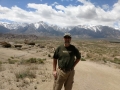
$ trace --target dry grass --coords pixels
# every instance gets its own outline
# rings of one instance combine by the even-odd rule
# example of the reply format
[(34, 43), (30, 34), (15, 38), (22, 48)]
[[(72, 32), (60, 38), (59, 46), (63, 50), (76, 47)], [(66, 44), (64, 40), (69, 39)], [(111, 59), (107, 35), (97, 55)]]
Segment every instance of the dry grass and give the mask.
[(32, 71), (28, 69), (29, 70), (26, 70), (15, 73), (16, 78), (19, 79), (23, 79), (27, 77), (30, 78), (36, 78), (36, 74), (35, 71)]
[(5, 68), (3, 64), (4, 63), (0, 61), (0, 72), (5, 70)]
[(77, 41), (78, 46), (80, 50), (80, 51), (84, 52), (81, 54), (84, 55), (84, 59), (93, 61), (97, 62), (101, 62), (105, 63), (110, 62), (118, 64), (120, 64), (120, 51), (119, 53), (120, 49), (120, 44), (118, 43), (111, 43), (107, 41)]
[(2, 63), (0, 60), (0, 71), (2, 71), (3, 70)]
[(35, 58), (30, 58), (26, 60), (23, 59), (23, 61), (22, 59), (20, 63), (23, 64), (28, 64), (32, 63), (39, 64), (44, 64), (46, 60), (47, 59)]
[(8, 63), (11, 64), (15, 64), (15, 63), (19, 61), (17, 60), (13, 60), (15, 59), (11, 60), (13, 59), (8, 59)]

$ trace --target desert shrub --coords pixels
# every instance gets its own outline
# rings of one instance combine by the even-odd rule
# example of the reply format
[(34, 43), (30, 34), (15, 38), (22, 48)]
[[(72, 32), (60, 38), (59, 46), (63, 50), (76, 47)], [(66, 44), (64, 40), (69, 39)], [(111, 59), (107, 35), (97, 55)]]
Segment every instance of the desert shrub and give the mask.
[(40, 46), (40, 48), (45, 48), (45, 46)]
[(0, 61), (0, 66), (2, 63), (2, 61)]
[(39, 62), (39, 64), (44, 64), (44, 61), (40, 59)]
[(28, 70), (24, 70), (26, 71), (20, 71), (22, 72), (15, 73), (16, 78), (19, 79), (23, 79), (27, 77), (30, 78), (36, 78), (36, 73), (32, 71)]
[(88, 53), (86, 54), (87, 58), (92, 58), (93, 56), (93, 54), (92, 53)]
[(0, 62), (0, 71), (4, 71), (5, 69), (3, 66), (1, 60)]
[(34, 63), (37, 64), (44, 64), (44, 61), (47, 59), (35, 58), (30, 58), (26, 60), (23, 60), (19, 63), (24, 64)]
[(35, 58), (31, 58), (26, 61), (29, 63), (35, 63), (44, 64), (44, 60), (46, 59), (42, 59), (38, 58), (39, 59)]
[(49, 55), (48, 53), (48, 57), (51, 57), (50, 53)]
[(107, 63), (107, 60), (104, 56), (102, 60), (105, 62), (103, 63)]
[(10, 58), (13, 59), (15, 58), (11, 56)]
[(2, 71), (2, 64), (0, 64), (0, 71)]
[(10, 64), (14, 64), (18, 61), (16, 60), (14, 60), (8, 59), (8, 63)]
[(37, 63), (39, 61), (35, 58), (31, 58), (26, 61), (29, 63)]
[(117, 64), (120, 64), (120, 59), (116, 58), (113, 58), (115, 59), (110, 61)]
[(120, 55), (119, 52), (114, 52), (112, 56), (115, 57), (115, 56), (119, 56)]
[(38, 70), (38, 66), (37, 65), (33, 66), (35, 65), (30, 65), (28, 69), (31, 70)]
[(34, 86), (34, 89), (37, 89), (37, 86)]
[(85, 58), (81, 58), (81, 61), (86, 61)]

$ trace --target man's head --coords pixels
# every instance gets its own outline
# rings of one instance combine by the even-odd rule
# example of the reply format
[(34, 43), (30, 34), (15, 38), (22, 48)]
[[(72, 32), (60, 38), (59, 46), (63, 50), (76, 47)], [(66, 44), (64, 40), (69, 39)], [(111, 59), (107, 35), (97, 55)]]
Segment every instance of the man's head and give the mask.
[(66, 46), (69, 46), (71, 41), (71, 34), (69, 33), (65, 33), (64, 36), (64, 42)]

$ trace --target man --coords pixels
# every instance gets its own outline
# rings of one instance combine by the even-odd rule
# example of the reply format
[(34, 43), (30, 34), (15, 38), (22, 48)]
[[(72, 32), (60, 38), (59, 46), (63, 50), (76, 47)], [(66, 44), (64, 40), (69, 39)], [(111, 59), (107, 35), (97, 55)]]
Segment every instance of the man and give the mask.
[[(80, 61), (81, 55), (76, 47), (70, 44), (71, 40), (71, 36), (70, 33), (65, 33), (64, 38), (64, 44), (59, 46), (55, 51), (54, 55), (53, 56), (53, 69), (54, 83), (53, 90), (61, 90), (61, 89), (64, 83), (64, 90), (72, 90), (72, 86), (74, 77), (74, 72), (75, 74), (74, 68), (79, 61)], [(58, 69), (57, 66), (57, 62), (58, 64)]]

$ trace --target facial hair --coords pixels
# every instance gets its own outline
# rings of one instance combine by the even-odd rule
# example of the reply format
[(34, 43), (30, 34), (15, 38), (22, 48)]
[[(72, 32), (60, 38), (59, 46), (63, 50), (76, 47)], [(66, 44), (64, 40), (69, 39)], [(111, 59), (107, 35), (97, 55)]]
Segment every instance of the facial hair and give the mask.
[(65, 41), (65, 44), (70, 44), (70, 41)]

